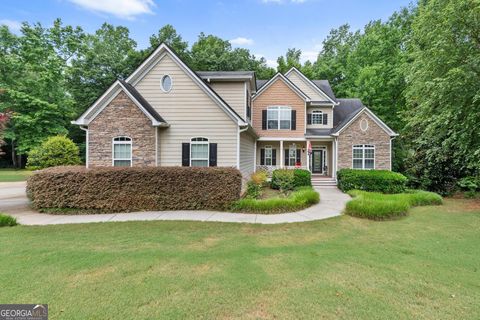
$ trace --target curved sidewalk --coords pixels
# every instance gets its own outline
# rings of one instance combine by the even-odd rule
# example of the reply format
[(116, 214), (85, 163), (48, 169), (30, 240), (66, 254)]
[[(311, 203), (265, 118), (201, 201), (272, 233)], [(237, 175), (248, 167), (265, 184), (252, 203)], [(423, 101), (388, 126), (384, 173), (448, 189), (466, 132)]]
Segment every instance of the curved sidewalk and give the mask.
[(17, 182), (15, 183), (0, 183), (0, 211), (14, 216), (20, 224), (27, 225), (43, 225), (66, 224), (100, 222), (127, 221), (175, 220), (180, 221), (207, 221), (222, 222), (245, 223), (273, 224), (312, 221), (324, 219), (341, 215), (346, 203), (351, 198), (336, 188), (315, 188), (320, 194), (320, 203), (301, 211), (290, 213), (266, 215), (258, 214), (246, 214), (225, 212), (205, 211), (159, 211), (107, 214), (79, 215), (56, 215), (44, 214), (33, 211), (28, 207), (28, 201), (25, 195), (25, 182)]

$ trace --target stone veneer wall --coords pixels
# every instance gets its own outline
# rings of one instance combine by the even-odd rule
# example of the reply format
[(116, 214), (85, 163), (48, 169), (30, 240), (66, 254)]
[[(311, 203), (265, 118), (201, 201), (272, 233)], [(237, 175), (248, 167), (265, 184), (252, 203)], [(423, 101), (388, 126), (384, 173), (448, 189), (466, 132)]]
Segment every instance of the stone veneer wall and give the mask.
[[(390, 136), (380, 127), (376, 124), (370, 116), (365, 113), (361, 115), (340, 134), (338, 138), (338, 169), (347, 168), (352, 168), (353, 145), (360, 144), (369, 144), (375, 146), (375, 169), (391, 170), (390, 157)], [(368, 122), (368, 128), (366, 131), (362, 131), (360, 127), (360, 123), (362, 119), (366, 119)]]
[(151, 120), (142, 112), (126, 94), (122, 91), (116, 96), (90, 124), (88, 128), (89, 132), (88, 150), (89, 154), (89, 167), (102, 166), (112, 166), (112, 138), (119, 136), (129, 136), (132, 140), (132, 166), (155, 166), (155, 132), (156, 128), (152, 126)]

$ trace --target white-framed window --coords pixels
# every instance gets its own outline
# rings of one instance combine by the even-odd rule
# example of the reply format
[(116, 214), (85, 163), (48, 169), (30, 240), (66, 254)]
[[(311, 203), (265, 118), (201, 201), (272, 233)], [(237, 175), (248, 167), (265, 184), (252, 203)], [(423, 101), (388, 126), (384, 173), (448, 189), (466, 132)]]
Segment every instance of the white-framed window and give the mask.
[(375, 145), (353, 145), (353, 160), (352, 167), (355, 169), (375, 169)]
[(191, 139), (190, 148), (190, 167), (209, 167), (209, 142), (207, 138), (200, 137), (196, 137)]
[(173, 83), (172, 82), (172, 78), (168, 75), (164, 75), (161, 79), (161, 87), (162, 91), (167, 92), (169, 92), (172, 88)]
[(311, 123), (314, 124), (323, 124), (323, 112), (319, 110), (313, 110), (311, 116)]
[(132, 167), (132, 138), (125, 136), (114, 137), (112, 144), (112, 162), (113, 166), (120, 167)]
[(297, 155), (297, 148), (296, 144), (292, 144), (289, 148), (288, 155), (288, 166), (294, 166), (296, 165)]
[(270, 166), (272, 165), (273, 161), (273, 149), (271, 145), (266, 145), (264, 149), (265, 149), (264, 161), (265, 165)]
[(273, 107), (268, 107), (267, 112), (267, 129), (272, 130), (286, 129), (291, 130), (291, 108), (283, 106), (271, 106)]

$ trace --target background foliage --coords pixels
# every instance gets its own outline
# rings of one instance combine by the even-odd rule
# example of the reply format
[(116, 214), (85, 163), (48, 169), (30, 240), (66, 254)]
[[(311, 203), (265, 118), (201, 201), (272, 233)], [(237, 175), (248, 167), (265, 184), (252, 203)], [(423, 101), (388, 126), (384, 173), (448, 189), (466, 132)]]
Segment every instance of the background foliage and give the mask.
[(8, 114), (8, 122), (0, 134), (6, 142), (14, 164), (19, 165), (17, 155), (23, 155), (51, 135), (67, 134), (81, 147), (84, 140), (84, 133), (69, 122), (82, 113), (117, 78), (126, 78), (147, 55), (160, 43), (164, 42), (174, 49), (181, 58), (195, 70), (251, 70), (256, 71), (258, 79), (269, 79), (277, 71), (284, 72), (293, 66), (299, 68), (310, 79), (328, 79), (338, 97), (358, 97), (394, 130), (401, 134), (394, 142), (393, 169), (407, 174), (415, 186), (442, 192), (449, 192), (460, 178), (480, 176), (480, 75), (480, 2), (476, 0), (419, 0), (419, 2), (395, 12), (385, 21), (377, 20), (369, 22), (362, 30), (352, 30), (348, 23), (332, 30), (325, 40), (316, 61), (302, 62), (300, 49), (290, 48), (277, 61), (277, 70), (267, 66), (265, 59), (256, 57), (246, 48), (233, 48), (230, 42), (213, 35), (201, 33), (191, 47), (171, 25), (166, 25), (150, 38), (150, 47), (138, 50), (136, 43), (130, 36), (128, 28), (106, 24), (90, 35), (78, 27), (64, 26), (58, 18), (49, 29), (41, 25), (24, 23), (20, 35), (15, 35), (5, 26), (0, 27), (0, 114)]

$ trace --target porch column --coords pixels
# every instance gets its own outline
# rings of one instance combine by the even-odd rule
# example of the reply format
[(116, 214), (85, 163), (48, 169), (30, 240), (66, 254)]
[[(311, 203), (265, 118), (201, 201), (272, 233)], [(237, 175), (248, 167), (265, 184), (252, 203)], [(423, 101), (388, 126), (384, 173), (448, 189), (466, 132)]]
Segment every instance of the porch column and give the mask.
[(333, 152), (332, 158), (333, 156), (332, 163), (332, 178), (336, 179), (337, 163), (337, 153), (338, 155), (337, 148), (337, 138), (335, 137), (333, 141), (333, 147), (332, 154)]
[(306, 159), (306, 170), (309, 170), (310, 172), (309, 160), (308, 145), (308, 139), (305, 143), (305, 147)]
[(283, 144), (283, 140), (280, 140), (280, 160), (279, 158), (280, 164), (280, 168), (283, 168), (284, 166), (284, 153)]

